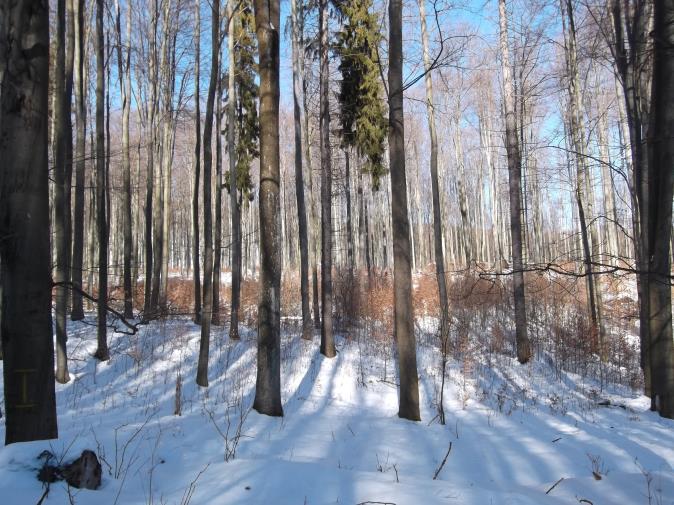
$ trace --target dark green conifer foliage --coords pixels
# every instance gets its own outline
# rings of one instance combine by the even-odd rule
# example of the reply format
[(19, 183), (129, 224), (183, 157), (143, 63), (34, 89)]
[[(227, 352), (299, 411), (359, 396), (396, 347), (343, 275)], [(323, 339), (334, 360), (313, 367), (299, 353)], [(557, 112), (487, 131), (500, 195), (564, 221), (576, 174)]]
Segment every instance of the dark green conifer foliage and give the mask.
[(336, 5), (344, 21), (342, 29), (337, 35), (336, 51), (340, 58), (339, 69), (342, 75), (342, 80), (339, 95), (342, 138), (345, 145), (356, 148), (358, 153), (365, 159), (363, 170), (371, 175), (374, 189), (378, 188), (380, 179), (386, 172), (384, 165), (385, 146), (388, 130), (388, 121), (385, 115), (385, 102), (382, 98), (382, 88), (377, 49), (381, 39), (376, 15), (371, 12), (372, 0), (346, 0)]

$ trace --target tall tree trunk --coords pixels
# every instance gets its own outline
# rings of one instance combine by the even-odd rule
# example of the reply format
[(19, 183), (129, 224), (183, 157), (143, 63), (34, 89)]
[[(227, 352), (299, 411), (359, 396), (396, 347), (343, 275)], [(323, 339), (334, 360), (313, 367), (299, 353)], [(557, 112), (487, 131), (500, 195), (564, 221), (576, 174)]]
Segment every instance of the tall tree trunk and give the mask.
[(48, 99), (49, 9), (47, 0), (28, 2), (3, 3), (0, 7), (1, 30), (0, 45), (0, 155), (3, 165), (0, 176), (0, 251), (3, 285), (1, 330), (4, 361), (5, 443), (58, 438), (57, 427), (54, 376), (54, 356), (52, 335), (48, 181)]
[(215, 111), (216, 125), (216, 153), (215, 212), (214, 254), (213, 281), (213, 296), (212, 319), (212, 324), (218, 324), (220, 319), (220, 281), (222, 250), (222, 155), (221, 128), (221, 122), (222, 80), (219, 76), (217, 82)]
[(571, 0), (561, 0), (562, 22), (564, 29), (566, 62), (568, 77), (570, 129), (575, 154), (576, 174), (576, 200), (581, 233), (581, 240), (584, 258), (588, 303), (592, 327), (592, 338), (598, 338), (599, 353), (603, 361), (607, 360), (600, 310), (598, 287), (593, 270), (592, 262), (598, 245), (598, 238), (595, 231), (590, 228), (586, 215), (591, 208), (592, 196), (590, 192), (589, 176), (586, 160), (584, 135), (582, 131), (582, 114), (580, 108), (580, 87), (577, 58), (575, 25)]
[(291, 0), (292, 40), (293, 91), (294, 136), (295, 154), (294, 160), (295, 166), (295, 187), (297, 204), (300, 252), (300, 274), (302, 317), (302, 337), (311, 341), (313, 332), (309, 299), (309, 268), (307, 220), (304, 189), (303, 163), (302, 156), (302, 122), (300, 102), (301, 83), (303, 79), (303, 66), (299, 61), (304, 58), (300, 40), (304, 17), (302, 5), (298, 13), (297, 0)]
[(105, 85), (104, 64), (105, 58), (103, 18), (105, 0), (96, 0), (96, 32), (95, 41), (97, 74), (96, 79), (96, 203), (98, 242), (98, 277), (97, 336), (97, 349), (94, 356), (101, 361), (110, 359), (107, 343), (107, 301), (108, 279), (108, 238), (106, 166), (105, 145), (105, 128), (104, 105)]
[(148, 123), (149, 137), (147, 144), (146, 191), (145, 218), (145, 268), (144, 291), (144, 303), (143, 318), (145, 322), (153, 318), (156, 306), (153, 306), (152, 291), (154, 267), (154, 249), (159, 244), (153, 244), (153, 203), (155, 199), (154, 191), (155, 151), (157, 143), (157, 131), (156, 118), (157, 106), (158, 64), (157, 60), (156, 39), (158, 19), (158, 0), (153, 0), (151, 18), (151, 38), (149, 42), (149, 70), (150, 78), (148, 106)]
[(322, 317), (320, 350), (322, 354), (331, 358), (336, 356), (333, 332), (333, 315), (332, 250), (332, 171), (329, 133), (330, 121), (329, 98), (328, 19), (328, 5), (327, 0), (319, 0), (319, 24), (320, 82), (320, 146), (321, 168), (321, 298)]
[(503, 78), (503, 94), (506, 130), (506, 146), (508, 162), (509, 184), (511, 246), (512, 250), (516, 338), (518, 360), (522, 363), (528, 362), (532, 354), (527, 333), (527, 323), (522, 253), (521, 193), (521, 158), (518, 141), (513, 92), (513, 84), (508, 47), (507, 17), (505, 0), (499, 0), (500, 38), (501, 59)]
[(54, 82), (54, 136), (55, 144), (54, 148), (55, 168), (54, 201), (54, 238), (56, 249), (56, 255), (54, 281), (57, 285), (55, 300), (56, 338), (56, 380), (61, 383), (69, 382), (66, 345), (67, 339), (67, 301), (68, 291), (65, 283), (68, 279), (68, 239), (66, 231), (67, 226), (66, 221), (71, 209), (66, 207), (66, 191), (65, 186), (71, 182), (66, 179), (66, 144), (67, 123), (66, 114), (66, 102), (65, 77), (65, 60), (66, 0), (57, 0), (57, 11), (56, 58)]
[(192, 198), (192, 258), (194, 289), (194, 321), (197, 325), (201, 323), (201, 302), (200, 243), (199, 194), (201, 154), (201, 124), (200, 101), (200, 41), (201, 21), (200, 12), (201, 0), (195, 0), (195, 30), (194, 34), (195, 42), (195, 135), (194, 162), (193, 161), (194, 170), (194, 184)]
[[(441, 312), (441, 318), (440, 333), (443, 355), (446, 355), (448, 340), (449, 307), (445, 271), (445, 264), (442, 243), (442, 225), (438, 169), (438, 145), (436, 129), (432, 82), (428, 41), (428, 35), (426, 23), (425, 0), (418, 0), (420, 12), (423, 53), (423, 58), (425, 73), (426, 105), (430, 140), (431, 144), (430, 165), (433, 217), (434, 248), (436, 268), (436, 274)], [(442, 407), (442, 397), (440, 397), (440, 415), (442, 424), (444, 424), (444, 411)]]
[[(75, 94), (76, 102), (76, 149), (75, 182), (74, 218), (73, 235), (72, 272), (72, 284), (76, 288), (82, 288), (84, 245), (84, 217), (85, 195), (86, 141), (87, 110), (86, 103), (87, 87), (85, 81), (85, 62), (86, 58), (84, 17), (85, 5), (85, 0), (71, 0), (76, 2), (76, 14), (75, 18), (76, 24), (75, 64), (76, 70), (75, 76), (76, 90)], [(84, 319), (83, 300), (82, 296), (77, 289), (72, 290), (72, 304), (71, 319), (75, 321)]]
[(630, 193), (632, 200), (632, 213), (635, 261), (639, 272), (637, 276), (637, 292), (641, 323), (639, 328), (641, 355), (641, 364), (644, 376), (645, 394), (652, 397), (651, 390), (651, 369), (649, 324), (643, 323), (649, 319), (648, 274), (648, 258), (646, 249), (648, 242), (648, 227), (642, 224), (648, 222), (648, 160), (645, 150), (645, 131), (648, 125), (648, 93), (649, 23), (651, 2), (640, 0), (634, 2), (632, 11), (623, 12), (623, 2), (619, 0), (611, 0), (611, 14), (614, 26), (614, 49), (615, 63), (623, 93), (629, 134), (632, 174)]
[(131, 168), (129, 138), (129, 127), (131, 92), (130, 66), (131, 44), (131, 7), (127, 4), (126, 35), (126, 50), (124, 55), (122, 51), (121, 14), (119, 0), (116, 0), (117, 55), (119, 80), (122, 104), (122, 161), (123, 195), (122, 209), (123, 215), (123, 277), (124, 299), (124, 317), (129, 319), (133, 317), (132, 268), (132, 241), (131, 186)]
[(674, 145), (672, 141), (674, 134), (674, 0), (655, 0), (654, 5), (654, 51), (651, 114), (651, 126), (649, 130), (649, 188), (648, 237), (649, 279), (648, 283), (649, 317), (648, 321), (651, 344), (652, 391), (657, 409), (661, 416), (674, 418), (674, 345), (672, 331), (671, 268), (670, 241), (672, 230), (672, 205), (674, 178)]
[(392, 198), (391, 207), (393, 234), (394, 266), (394, 329), (399, 361), (399, 374), (400, 384), (398, 417), (411, 420), (420, 421), (417, 365), (416, 360), (416, 344), (414, 332), (414, 319), (412, 299), (411, 251), (405, 166), (405, 151), (402, 72), (403, 67), (402, 28), (402, 0), (389, 0), (389, 64), (388, 75), (389, 97), (389, 148)]
[(259, 210), (260, 274), (260, 291), (258, 307), (258, 345), (256, 391), (253, 408), (263, 415), (282, 416), (280, 377), (280, 321), (281, 241), (279, 187), (280, 183), (279, 134), (279, 82), (280, 8), (278, 0), (254, 0), (256, 32), (258, 41), (260, 86), (260, 169)]
[(231, 226), (232, 231), (231, 246), (231, 268), (232, 272), (231, 295), (230, 340), (239, 340), (239, 319), (242, 258), (241, 213), (238, 194), (237, 179), (235, 138), (236, 110), (235, 66), (234, 39), (235, 14), (233, 0), (228, 0), (228, 15), (229, 19), (228, 40), (229, 64), (228, 87), (228, 104), (227, 108), (228, 118), (227, 134), (229, 159)]
[(204, 150), (203, 173), (204, 241), (205, 248), (204, 253), (203, 308), (202, 315), (200, 347), (196, 383), (203, 387), (208, 387), (208, 366), (213, 297), (213, 264), (212, 197), (211, 193), (212, 177), (212, 143), (213, 113), (217, 82), (219, 76), (220, 6), (220, 0), (214, 0), (212, 4), (211, 55), (211, 67), (205, 119), (203, 144)]

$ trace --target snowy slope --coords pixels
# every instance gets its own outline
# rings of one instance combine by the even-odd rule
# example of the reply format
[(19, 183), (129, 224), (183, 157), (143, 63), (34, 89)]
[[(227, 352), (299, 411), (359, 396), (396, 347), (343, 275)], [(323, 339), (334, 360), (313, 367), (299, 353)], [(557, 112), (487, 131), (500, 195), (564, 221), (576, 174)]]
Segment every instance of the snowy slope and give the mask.
[[(469, 364), (451, 362), (444, 397), (447, 424), (438, 424), (435, 407), (439, 382), (439, 353), (427, 342), (420, 346), (419, 363), (423, 422), (416, 423), (398, 419), (394, 358), (389, 345), (360, 339), (338, 339), (339, 356), (331, 361), (318, 354), (318, 338), (307, 344), (290, 331), (284, 336), (282, 355), (284, 418), (270, 419), (251, 410), (255, 377), (255, 335), (248, 330), (238, 344), (230, 341), (221, 327), (213, 338), (208, 391), (194, 386), (199, 336), (198, 328), (186, 320), (152, 324), (136, 336), (111, 336), (111, 362), (101, 364), (89, 357), (95, 349), (95, 328), (78, 324), (69, 342), (72, 382), (57, 388), (60, 439), (0, 448), (0, 504), (5, 505), (36, 503), (44, 491), (35, 476), (40, 463), (36, 458), (46, 448), (67, 462), (89, 447), (103, 460), (103, 488), (96, 491), (68, 490), (64, 483), (53, 484), (45, 503), (110, 504), (356, 504), (366, 502), (404, 504), (575, 504), (580, 503), (605, 504), (674, 503), (674, 424), (648, 411), (648, 400), (618, 387), (600, 393), (597, 385), (570, 374), (558, 374), (542, 362), (522, 366), (501, 354)], [(181, 375), (181, 416), (174, 415), (177, 375)], [(451, 445), (451, 450), (436, 480), (432, 479)], [(611, 406), (596, 405), (603, 399), (611, 399)], [(4, 437), (4, 423), (0, 425), (0, 437)]]

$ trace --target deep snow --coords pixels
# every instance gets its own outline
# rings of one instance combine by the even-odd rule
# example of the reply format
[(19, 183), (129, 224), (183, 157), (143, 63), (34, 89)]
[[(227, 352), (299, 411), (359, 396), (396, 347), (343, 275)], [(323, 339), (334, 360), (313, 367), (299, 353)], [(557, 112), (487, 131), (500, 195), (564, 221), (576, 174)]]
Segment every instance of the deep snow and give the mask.
[[(450, 360), (444, 398), (447, 423), (442, 427), (435, 416), (439, 374), (439, 355), (430, 337), (420, 338), (419, 359), (422, 423), (398, 419), (395, 362), (390, 344), (359, 338), (338, 338), (338, 356), (330, 361), (319, 354), (319, 336), (312, 343), (300, 340), (297, 331), (284, 331), (282, 355), (283, 418), (268, 418), (251, 410), (255, 377), (255, 333), (245, 330), (239, 343), (228, 341), (226, 328), (216, 328), (212, 340), (208, 390), (194, 385), (200, 329), (187, 320), (154, 323), (135, 336), (110, 335), (111, 361), (98, 364), (91, 356), (95, 348), (95, 327), (74, 323), (69, 343), (71, 383), (57, 386), (59, 440), (16, 444), (0, 449), (0, 504), (5, 505), (36, 503), (44, 491), (36, 476), (40, 463), (37, 457), (45, 448), (64, 461), (75, 459), (85, 447), (94, 450), (103, 461), (103, 486), (97, 491), (68, 490), (64, 483), (53, 484), (45, 503), (68, 504), (70, 498), (76, 504), (356, 504), (366, 502), (402, 504), (623, 504), (674, 503), (674, 423), (648, 411), (648, 399), (618, 386), (602, 391), (590, 380), (555, 371), (542, 360), (523, 366), (504, 355), (481, 356), (458, 363)], [(177, 376), (181, 375), (181, 416), (174, 415)], [(451, 450), (436, 480), (432, 479), (451, 443)], [(0, 423), (0, 437), (4, 438), (4, 422)], [(611, 406), (597, 405), (608, 398)]]

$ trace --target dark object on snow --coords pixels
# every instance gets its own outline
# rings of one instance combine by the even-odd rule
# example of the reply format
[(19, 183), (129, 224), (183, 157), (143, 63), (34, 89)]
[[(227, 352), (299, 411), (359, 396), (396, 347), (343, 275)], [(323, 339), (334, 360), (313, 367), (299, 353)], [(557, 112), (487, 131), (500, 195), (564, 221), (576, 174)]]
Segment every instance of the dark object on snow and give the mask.
[(66, 465), (63, 470), (63, 476), (69, 485), (77, 488), (94, 490), (100, 487), (102, 470), (101, 465), (97, 458), (96, 454), (90, 450), (84, 450), (79, 458), (70, 464)]
[(44, 450), (38, 457), (39, 460), (44, 460), (43, 466), (40, 469), (37, 476), (38, 480), (48, 485), (49, 484), (63, 479), (60, 466), (50, 464), (55, 458), (53, 454), (48, 450)]

